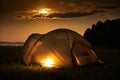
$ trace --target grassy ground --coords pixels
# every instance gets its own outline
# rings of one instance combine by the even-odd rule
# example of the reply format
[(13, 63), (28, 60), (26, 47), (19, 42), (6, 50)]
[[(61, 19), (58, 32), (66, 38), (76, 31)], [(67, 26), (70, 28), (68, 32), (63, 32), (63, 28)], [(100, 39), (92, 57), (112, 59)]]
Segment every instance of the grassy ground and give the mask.
[(94, 49), (96, 52), (99, 58), (103, 60), (104, 62), (104, 64), (93, 63), (93, 64), (82, 66), (71, 69), (56, 69), (42, 68), (38, 66), (25, 66), (19, 63), (19, 61), (17, 59), (18, 55), (22, 48), (23, 47), (13, 47), (10, 46), (6, 47), (0, 47), (0, 80), (10, 80), (8, 79), (15, 80), (109, 80), (116, 80), (120, 79), (119, 75), (120, 75), (120, 56), (120, 48), (112, 47), (104, 47), (100, 46), (94, 47)]

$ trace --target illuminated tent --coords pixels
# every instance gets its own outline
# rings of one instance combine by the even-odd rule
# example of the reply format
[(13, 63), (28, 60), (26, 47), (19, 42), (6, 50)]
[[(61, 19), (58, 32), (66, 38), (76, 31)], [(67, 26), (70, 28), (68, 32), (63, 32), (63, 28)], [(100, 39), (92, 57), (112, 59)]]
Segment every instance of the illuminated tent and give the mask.
[(98, 61), (98, 59), (95, 53), (92, 49), (91, 44), (87, 41), (79, 34), (74, 31), (66, 29), (58, 29), (47, 33), (47, 34), (42, 35), (38, 34), (33, 34), (29, 37), (25, 43), (24, 47), (22, 51), (22, 60), (25, 65), (28, 65), (34, 63), (44, 67), (60, 67), (58, 68), (65, 67), (71, 67), (79, 65), (83, 65)]

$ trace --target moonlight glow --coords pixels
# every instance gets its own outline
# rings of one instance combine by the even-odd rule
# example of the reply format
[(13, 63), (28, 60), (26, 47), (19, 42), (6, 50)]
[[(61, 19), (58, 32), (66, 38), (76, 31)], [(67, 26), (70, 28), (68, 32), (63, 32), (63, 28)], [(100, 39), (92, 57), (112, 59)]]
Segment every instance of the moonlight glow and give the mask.
[(52, 9), (47, 8), (43, 8), (39, 10), (38, 9), (38, 14), (46, 15), (50, 14), (50, 10)]
[(42, 9), (39, 13), (43, 14), (47, 14), (49, 12), (45, 9)]

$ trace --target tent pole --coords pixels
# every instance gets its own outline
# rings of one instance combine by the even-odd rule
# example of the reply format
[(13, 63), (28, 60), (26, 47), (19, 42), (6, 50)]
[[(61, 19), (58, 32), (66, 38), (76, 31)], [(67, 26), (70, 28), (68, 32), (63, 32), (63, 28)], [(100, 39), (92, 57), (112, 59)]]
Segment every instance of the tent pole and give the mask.
[(74, 44), (75, 44), (75, 38), (73, 38), (74, 40), (72, 42), (73, 42), (72, 45), (70, 40), (71, 40), (71, 39), (69, 35), (69, 31), (66, 31), (67, 36), (69, 45), (70, 51), (71, 56), (73, 64), (73, 67), (77, 65), (77, 62), (75, 56), (73, 52)]

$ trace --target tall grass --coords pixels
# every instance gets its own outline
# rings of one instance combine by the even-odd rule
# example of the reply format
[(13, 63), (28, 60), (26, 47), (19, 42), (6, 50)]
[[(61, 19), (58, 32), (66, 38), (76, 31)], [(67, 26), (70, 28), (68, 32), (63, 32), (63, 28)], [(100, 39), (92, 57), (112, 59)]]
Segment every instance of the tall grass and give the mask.
[(119, 64), (120, 58), (120, 48), (118, 47), (109, 47), (99, 46), (95, 46), (94, 49), (99, 58), (103, 60), (104, 62), (104, 64), (95, 63), (88, 65), (72, 68), (57, 69), (53, 68), (42, 68), (36, 65), (25, 66), (22, 64), (18, 63), (18, 60), (16, 58), (20, 52), (22, 48), (23, 47), (14, 47), (8, 46), (10, 47), (0, 47), (0, 80), (4, 80), (8, 79), (15, 80), (106, 80), (110, 79), (111, 80), (116, 80), (120, 79), (119, 75), (120, 69), (119, 71), (120, 66), (120, 62)]

